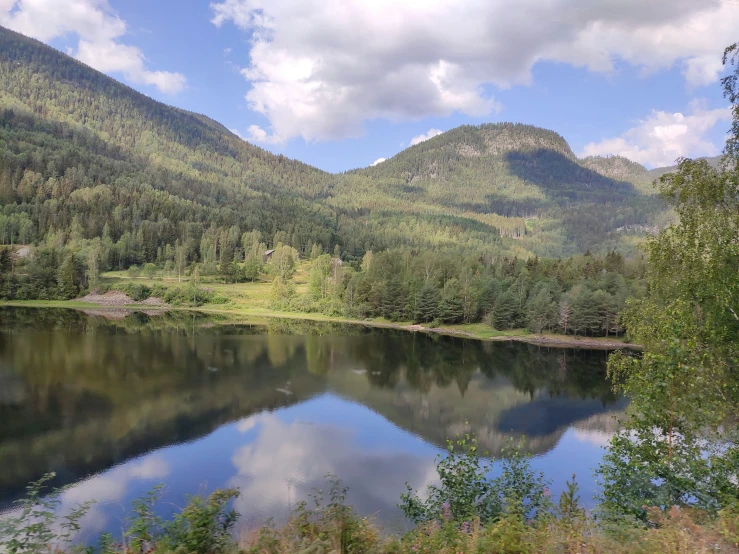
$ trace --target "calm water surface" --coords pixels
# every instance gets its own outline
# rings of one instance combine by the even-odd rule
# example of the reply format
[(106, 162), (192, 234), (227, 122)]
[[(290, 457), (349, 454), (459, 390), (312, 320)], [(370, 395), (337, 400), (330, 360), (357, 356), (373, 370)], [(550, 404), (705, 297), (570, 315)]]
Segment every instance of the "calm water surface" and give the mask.
[(185, 503), (186, 495), (232, 485), (242, 489), (237, 504), (246, 525), (256, 525), (271, 517), (280, 520), (315, 487), (325, 487), (325, 474), (332, 473), (350, 487), (349, 500), (359, 511), (391, 527), (403, 525), (396, 505), (406, 482), (419, 489), (436, 480), (434, 457), (443, 452), (446, 439), (468, 429), (478, 437), (482, 448), (497, 456), (510, 438), (526, 437), (526, 447), (534, 456), (534, 464), (552, 478), (554, 496), (574, 471), (578, 476), (586, 504), (596, 491), (592, 472), (626, 402), (614, 395), (605, 377), (605, 352), (546, 349), (518, 343), (492, 343), (362, 327), (275, 321), (262, 325), (232, 325), (190, 313), (157, 315), (0, 308), (0, 511), (9, 509), (28, 483), (53, 470), (58, 474), (56, 485), (72, 484), (63, 497), (65, 507), (94, 498), (98, 502), (82, 523), (90, 538), (104, 531), (119, 533), (132, 499), (164, 482), (163, 516)]

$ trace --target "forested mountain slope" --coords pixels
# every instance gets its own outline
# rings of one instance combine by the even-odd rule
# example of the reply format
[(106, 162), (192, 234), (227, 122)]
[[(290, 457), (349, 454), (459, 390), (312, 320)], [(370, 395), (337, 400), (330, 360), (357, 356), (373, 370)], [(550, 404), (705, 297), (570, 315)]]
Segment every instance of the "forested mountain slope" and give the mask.
[(663, 211), (663, 204), (652, 192), (650, 175), (643, 166), (619, 157), (577, 159), (564, 138), (554, 132), (522, 124), (503, 123), (459, 127), (408, 149), (379, 165), (349, 173), (355, 179), (366, 178), (384, 185), (388, 205), (401, 201), (407, 205), (427, 204), (499, 227), (502, 235), (519, 239), (518, 246), (539, 255), (562, 256), (591, 249), (600, 251), (615, 247), (627, 248), (630, 238), (625, 230), (631, 228), (641, 229), (655, 225)]
[(309, 200), (324, 193), (328, 175), (305, 164), (272, 154), (244, 142), (217, 123), (205, 117), (158, 103), (53, 49), (11, 31), (0, 28), (0, 203), (17, 207), (4, 213), (16, 215), (16, 222), (6, 223), (2, 242), (39, 240), (52, 229), (67, 230), (78, 224), (83, 237), (101, 236), (106, 231), (114, 241), (127, 233), (143, 232), (147, 258), (162, 245), (176, 241), (198, 243), (204, 226), (230, 226), (274, 232), (281, 230), (297, 235), (298, 240), (334, 241), (335, 213)]
[(562, 256), (587, 250), (604, 251), (615, 247), (630, 252), (636, 234), (653, 225), (663, 206), (649, 190), (650, 175), (624, 163), (631, 171), (620, 171), (614, 159), (577, 159), (561, 135), (526, 125), (504, 124), (459, 127), (405, 151), (375, 167), (334, 175), (248, 144), (209, 118), (159, 103), (43, 44), (0, 27), (0, 244), (46, 243), (66, 244), (100, 237), (106, 242), (110, 268), (172, 258), (178, 245), (186, 251), (187, 261), (213, 261), (218, 255), (240, 249), (242, 234), (255, 228), (269, 247), (281, 241), (305, 252), (316, 242), (349, 258), (359, 258), (365, 251), (404, 246), (416, 248), (452, 248), (483, 257), (544, 255)]

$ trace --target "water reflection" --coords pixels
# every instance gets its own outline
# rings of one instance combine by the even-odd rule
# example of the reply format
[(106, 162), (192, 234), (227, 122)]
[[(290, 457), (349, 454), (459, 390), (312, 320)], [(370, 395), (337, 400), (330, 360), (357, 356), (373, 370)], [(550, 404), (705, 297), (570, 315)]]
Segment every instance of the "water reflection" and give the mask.
[(58, 484), (79, 483), (64, 495), (67, 503), (94, 498), (100, 501), (85, 523), (89, 532), (120, 527), (125, 503), (158, 482), (166, 482), (170, 504), (183, 503), (185, 494), (228, 485), (241, 487), (240, 509), (253, 524), (271, 516), (282, 517), (331, 471), (350, 485), (351, 500), (360, 511), (388, 520), (398, 517), (395, 506), (406, 481), (419, 488), (434, 479), (434, 458), (448, 438), (465, 429), (475, 432), (483, 448), (496, 455), (511, 437), (527, 436), (527, 449), (539, 456), (536, 463), (556, 479), (578, 471), (584, 481), (584, 497), (594, 488), (589, 476), (614, 425), (612, 415), (624, 407), (605, 379), (605, 353), (550, 350), (520, 344), (492, 343), (349, 326), (272, 321), (267, 325), (228, 325), (197, 314), (121, 314), (0, 308), (0, 493), (0, 510), (19, 495), (27, 483), (52, 470), (58, 472)]

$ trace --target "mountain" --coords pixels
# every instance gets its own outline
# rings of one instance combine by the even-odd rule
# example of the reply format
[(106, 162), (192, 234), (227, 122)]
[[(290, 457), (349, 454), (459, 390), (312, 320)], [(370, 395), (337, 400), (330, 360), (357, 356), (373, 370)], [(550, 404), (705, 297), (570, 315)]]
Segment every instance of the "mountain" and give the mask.
[(518, 248), (541, 255), (560, 256), (588, 250), (602, 251), (614, 247), (625, 247), (629, 239), (621, 234), (618, 229), (651, 225), (664, 210), (663, 202), (654, 195), (646, 168), (622, 158), (597, 158), (577, 159), (564, 138), (554, 132), (523, 124), (502, 123), (459, 127), (405, 150), (384, 162), (352, 173), (375, 184), (375, 194), (385, 193), (383, 206), (423, 206), (426, 210), (435, 209), (492, 225), (500, 229), (502, 235), (516, 239)]
[[(672, 172), (676, 170), (678, 166), (674, 164), (673, 166), (657, 168), (653, 169), (648, 172), (649, 178), (653, 179), (657, 179), (663, 175)], [(704, 159), (708, 162), (711, 167), (718, 168), (723, 160), (723, 155), (719, 155), (712, 157), (703, 157), (697, 159)]]
[(16, 239), (39, 239), (52, 228), (69, 228), (76, 216), (86, 236), (102, 236), (106, 223), (115, 240), (126, 232), (134, 233), (143, 226), (144, 235), (163, 237), (168, 241), (197, 231), (188, 224), (258, 228), (271, 236), (278, 230), (288, 231), (307, 243), (315, 239), (327, 243), (335, 241), (336, 213), (312, 200), (325, 194), (329, 174), (283, 156), (276, 156), (243, 141), (210, 118), (161, 104), (41, 43), (5, 29), (0, 29), (0, 130), (3, 146), (0, 161), (0, 203), (27, 205), (25, 212), (35, 221), (30, 235)]
[(580, 160), (580, 164), (600, 174), (610, 178), (629, 182), (635, 185), (643, 194), (653, 194), (657, 192), (652, 185), (654, 179), (645, 166), (621, 156), (590, 156)]
[(212, 119), (157, 102), (54, 49), (10, 30), (0, 28), (0, 207), (0, 244), (33, 243), (53, 236), (57, 242), (102, 237), (111, 247), (109, 265), (117, 268), (171, 257), (177, 244), (184, 245), (189, 260), (202, 260), (201, 243), (211, 236), (239, 247), (241, 234), (256, 228), (269, 246), (281, 241), (306, 252), (314, 242), (331, 251), (338, 245), (346, 259), (358, 259), (365, 251), (405, 246), (462, 251), (481, 256), (564, 256), (589, 250), (602, 252), (615, 247), (629, 254), (639, 234), (623, 230), (652, 227), (665, 209), (648, 186), (651, 176), (626, 160), (610, 158), (577, 159), (565, 140), (556, 133), (530, 126), (509, 123), (459, 127), (415, 146), (374, 167), (333, 175), (249, 144)]

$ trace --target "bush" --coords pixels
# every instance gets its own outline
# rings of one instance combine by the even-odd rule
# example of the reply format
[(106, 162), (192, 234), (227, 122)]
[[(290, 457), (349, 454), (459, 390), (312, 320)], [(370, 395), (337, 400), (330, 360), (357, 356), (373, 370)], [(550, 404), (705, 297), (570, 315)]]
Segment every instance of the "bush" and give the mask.
[(146, 263), (143, 269), (143, 272), (147, 279), (153, 279), (157, 271), (157, 267), (155, 264), (151, 263)]
[(163, 298), (169, 288), (160, 284), (156, 284), (150, 287), (150, 297)]
[(181, 287), (171, 287), (164, 293), (163, 300), (167, 303), (175, 306), (182, 305), (186, 303), (186, 295), (184, 289)]
[(427, 499), (423, 500), (408, 486), (407, 492), (401, 495), (401, 502), (399, 506), (406, 516), (415, 523), (447, 521), (471, 521), (476, 519), (484, 523), (517, 514), (522, 518), (535, 519), (546, 514), (551, 506), (548, 496), (548, 484), (543, 475), (531, 468), (529, 457), (516, 448), (510, 446), (503, 450), (502, 473), (496, 480), (488, 477), (493, 468), (491, 464), (480, 457), (477, 451), (477, 441), (468, 434), (455, 442), (448, 441), (449, 454), (445, 457), (440, 457), (436, 465), (441, 485), (429, 485)]
[(174, 287), (168, 288), (164, 294), (163, 299), (166, 303), (176, 306), (184, 305), (185, 306), (198, 307), (208, 303), (213, 303), (222, 304), (227, 302), (227, 298), (220, 296), (216, 296), (211, 292), (196, 286), (189, 285), (184, 287)]
[(281, 529), (276, 529), (268, 525), (262, 528), (246, 540), (246, 554), (276, 553), (310, 553), (321, 554), (330, 552), (360, 554), (392, 552), (396, 549), (388, 550), (386, 542), (377, 528), (366, 519), (361, 517), (350, 507), (344, 504), (347, 490), (340, 481), (329, 476), (330, 487), (328, 504), (324, 502), (323, 492), (319, 490), (314, 491), (313, 497), (315, 508), (310, 510), (304, 501), (299, 503), (285, 526)]
[(151, 295), (151, 288), (145, 285), (138, 283), (124, 283), (116, 286), (116, 289), (128, 295), (133, 301), (143, 301)]
[(133, 279), (137, 278), (140, 276), (141, 270), (138, 265), (131, 265), (127, 270), (127, 276)]

